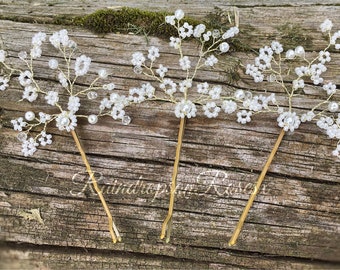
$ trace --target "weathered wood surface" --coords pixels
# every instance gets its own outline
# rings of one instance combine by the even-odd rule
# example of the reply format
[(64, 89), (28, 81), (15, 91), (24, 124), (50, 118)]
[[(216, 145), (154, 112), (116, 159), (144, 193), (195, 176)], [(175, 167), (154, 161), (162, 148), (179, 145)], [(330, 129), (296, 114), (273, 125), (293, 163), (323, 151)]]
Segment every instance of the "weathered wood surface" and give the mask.
[[(179, 186), (175, 206), (173, 235), (170, 245), (159, 240), (160, 228), (168, 207), (168, 189), (174, 156), (179, 122), (174, 116), (170, 105), (143, 104), (128, 110), (133, 122), (126, 127), (107, 118), (94, 127), (81, 122), (78, 131), (94, 170), (101, 173), (105, 197), (123, 237), (122, 243), (113, 245), (107, 230), (107, 221), (98, 198), (86, 184), (87, 179), (81, 159), (70, 135), (53, 128), (48, 129), (56, 139), (51, 146), (39, 149), (33, 157), (25, 158), (20, 153), (20, 146), (10, 125), (10, 120), (23, 114), (31, 106), (25, 102), (19, 103), (21, 88), (13, 82), (11, 89), (0, 93), (1, 120), (0, 139), (0, 242), (0, 269), (60, 269), (99, 268), (122, 269), (242, 269), (246, 268), (277, 269), (339, 269), (340, 246), (339, 161), (329, 154), (336, 144), (310, 124), (305, 124), (293, 134), (287, 134), (271, 166), (262, 191), (258, 196), (236, 246), (228, 247), (227, 243), (256, 179), (279, 132), (274, 115), (257, 115), (248, 126), (237, 125), (234, 118), (222, 116), (214, 120), (199, 117), (188, 121), (185, 133), (178, 180)], [(123, 6), (135, 6), (156, 10), (163, 9), (174, 10), (179, 7), (199, 17), (214, 9), (214, 5), (224, 8), (235, 5), (234, 1), (212, 1), (208, 8), (206, 2), (158, 1), (159, 5), (134, 1), (103, 1), (96, 3), (89, 1), (56, 2), (30, 1), (1, 1), (0, 44), (13, 56), (24, 48), (29, 48), (31, 36), (38, 31), (52, 32), (64, 28), (59, 25), (49, 25), (48, 21), (53, 15), (73, 14), (86, 14), (102, 7)], [(281, 1), (279, 6), (274, 0), (262, 6), (262, 2), (239, 1), (240, 25), (252, 29), (248, 34), (248, 44), (256, 49), (275, 37), (285, 35), (276, 28), (288, 20), (301, 26), (314, 41), (308, 47), (311, 51), (321, 49), (326, 43), (316, 28), (327, 17), (333, 20), (336, 29), (340, 29), (340, 6), (331, 1), (303, 1), (297, 6)], [(83, 29), (67, 26), (70, 34), (82, 50), (92, 57), (94, 67), (104, 67), (113, 72), (112, 79), (121, 91), (140, 84), (140, 78), (132, 73), (129, 61), (132, 50), (145, 50), (148, 46), (144, 37), (114, 34), (99, 36)], [(221, 64), (217, 69), (200, 73), (200, 78), (213, 83), (225, 83), (225, 66)], [(39, 60), (36, 73), (48, 85), (53, 83), (53, 77), (46, 69), (46, 62), (55, 52), (48, 52)], [(160, 47), (164, 60), (176, 69), (176, 59), (170, 54), (166, 41), (151, 37), (149, 43)], [(333, 54), (332, 72), (324, 76), (340, 84), (340, 54)], [(23, 211), (39, 208), (44, 224), (22, 218)], [(241, 80), (233, 86), (263, 89), (240, 72)], [(254, 58), (251, 54), (233, 52), (231, 56), (244, 61)], [(299, 100), (299, 107), (306, 108), (319, 97), (314, 94), (311, 100)], [(13, 18), (31, 20), (31, 23), (13, 22)], [(227, 64), (229, 60), (222, 57), (221, 62)], [(266, 87), (275, 93), (280, 89)]]

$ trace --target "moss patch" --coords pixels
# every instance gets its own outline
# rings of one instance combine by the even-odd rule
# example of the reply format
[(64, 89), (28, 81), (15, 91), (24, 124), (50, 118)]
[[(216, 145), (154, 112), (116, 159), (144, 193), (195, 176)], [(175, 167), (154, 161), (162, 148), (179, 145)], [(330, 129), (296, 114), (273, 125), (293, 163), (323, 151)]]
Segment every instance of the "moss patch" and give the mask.
[(293, 48), (299, 45), (306, 47), (306, 46), (310, 46), (312, 43), (312, 37), (311, 37), (307, 35), (307, 31), (300, 26), (296, 24), (287, 23), (277, 27), (278, 32), (279, 30), (280, 32), (281, 42), (285, 48)]
[[(142, 34), (163, 37), (169, 37), (176, 34), (176, 29), (172, 26), (165, 23), (165, 16), (172, 14), (165, 12), (157, 12), (145, 11), (138, 9), (125, 7), (119, 10), (112, 10), (108, 9), (104, 10), (99, 10), (91, 14), (81, 17), (75, 18), (74, 23), (79, 26), (82, 26), (97, 33), (127, 33), (132, 32), (136, 34)], [(188, 17), (184, 18), (184, 20), (193, 25), (198, 25), (201, 21)]]

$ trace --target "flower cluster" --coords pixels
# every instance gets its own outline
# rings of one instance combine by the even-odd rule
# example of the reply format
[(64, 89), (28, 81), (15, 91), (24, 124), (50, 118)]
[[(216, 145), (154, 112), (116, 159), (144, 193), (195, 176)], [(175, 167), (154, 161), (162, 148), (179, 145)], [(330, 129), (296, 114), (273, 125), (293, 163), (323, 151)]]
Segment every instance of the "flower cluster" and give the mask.
[[(94, 99), (98, 96), (96, 90), (112, 88), (112, 84), (107, 85), (95, 86), (99, 79), (107, 78), (108, 74), (105, 70), (99, 70), (98, 74), (88, 87), (81, 87), (76, 85), (77, 78), (88, 74), (91, 62), (91, 58), (85, 55), (76, 56), (77, 48), (77, 44), (69, 38), (67, 30), (62, 30), (54, 33), (48, 38), (46, 34), (41, 32), (34, 35), (32, 39), (32, 47), (29, 54), (23, 51), (18, 54), (19, 59), (25, 64), (26, 70), (19, 70), (18, 80), (23, 89), (22, 100), (33, 102), (39, 99), (56, 109), (56, 113), (52, 114), (41, 112), (37, 114), (32, 111), (27, 111), (24, 116), (11, 121), (14, 129), (19, 132), (18, 138), (22, 143), (22, 153), (26, 156), (33, 155), (39, 145), (44, 146), (52, 143), (52, 135), (46, 132), (47, 125), (54, 120), (57, 128), (62, 131), (65, 130), (68, 132), (75, 129), (79, 117), (83, 117), (87, 118), (89, 123), (94, 124), (98, 121), (98, 116), (93, 114), (89, 115), (84, 115), (78, 114), (81, 105), (80, 101), (83, 96), (89, 99)], [(60, 84), (52, 88), (45, 89), (41, 87), (35, 78), (33, 64), (34, 60), (41, 57), (44, 43), (48, 39), (51, 46), (59, 51), (62, 56), (63, 64), (66, 68), (62, 69), (57, 59), (53, 58), (48, 61), (48, 68), (56, 73), (56, 78)], [(4, 61), (4, 54), (1, 50), (0, 55), (0, 60)], [(38, 131), (38, 126), (43, 127)], [(36, 136), (32, 136), (33, 132)], [(67, 97), (66, 101), (63, 99)]]
[[(141, 52), (133, 52), (131, 62), (134, 67), (134, 72), (154, 81), (153, 85), (149, 82), (143, 84), (139, 87), (129, 88), (129, 95), (125, 96), (121, 96), (113, 93), (102, 101), (100, 110), (108, 109), (110, 114), (114, 119), (121, 118), (125, 115), (124, 107), (134, 103), (139, 103), (149, 100), (157, 100), (170, 102), (175, 104), (174, 112), (177, 118), (190, 118), (197, 116), (198, 105), (201, 105), (204, 113), (208, 118), (216, 118), (222, 110), (229, 115), (238, 109), (242, 109), (237, 115), (239, 123), (245, 123), (250, 121), (252, 113), (270, 109), (268, 108), (269, 103), (276, 103), (274, 94), (267, 97), (262, 95), (253, 97), (251, 93), (240, 89), (230, 95), (219, 85), (210, 84), (207, 82), (195, 82), (198, 70), (204, 68), (212, 68), (218, 63), (218, 59), (215, 55), (216, 53), (220, 54), (228, 52), (230, 47), (228, 40), (238, 34), (239, 30), (237, 27), (232, 27), (228, 30), (224, 32), (216, 29), (211, 31), (203, 24), (194, 26), (182, 21), (185, 13), (181, 10), (177, 10), (173, 16), (166, 16), (165, 21), (176, 28), (178, 35), (177, 37), (170, 37), (169, 46), (177, 51), (179, 57), (178, 62), (179, 68), (185, 74), (179, 81), (170, 76), (169, 67), (163, 64), (155, 64), (160, 56), (159, 48), (151, 45), (146, 55)], [(194, 38), (198, 40), (200, 44), (197, 58), (184, 54), (182, 43), (189, 38)]]
[[(329, 42), (327, 46), (316, 54), (311, 61), (307, 59), (305, 50), (301, 45), (293, 49), (289, 49), (284, 53), (283, 46), (277, 41), (273, 41), (270, 46), (265, 46), (259, 50), (259, 54), (255, 59), (254, 64), (248, 64), (246, 67), (246, 74), (250, 75), (257, 83), (265, 80), (279, 84), (283, 89), (287, 95), (286, 104), (278, 104), (289, 108), (285, 110), (280, 106), (278, 110), (279, 115), (277, 119), (278, 125), (286, 131), (293, 131), (298, 128), (301, 122), (316, 120), (317, 124), (320, 128), (325, 129), (328, 136), (340, 140), (340, 120), (339, 107), (340, 103), (334, 100), (334, 95), (337, 91), (336, 84), (330, 81), (325, 81), (322, 74), (327, 71), (327, 65), (331, 60), (331, 54), (329, 50), (333, 45), (336, 50), (340, 50), (340, 44), (336, 42), (340, 36), (340, 30), (331, 35), (333, 24), (328, 18), (320, 26), (321, 31), (329, 36)], [(320, 86), (321, 92), (325, 92), (326, 98), (314, 106), (311, 110), (306, 113), (300, 113), (293, 106), (293, 100), (297, 93), (301, 93), (305, 89), (312, 85)], [(297, 63), (292, 76), (290, 73), (293, 62)], [(333, 154), (339, 156), (340, 148), (339, 144)], [(287, 63), (287, 71), (284, 71), (284, 63)], [(324, 115), (331, 112), (331, 116)]]
[[(14, 71), (11, 67), (6, 64), (6, 59), (7, 55), (6, 51), (2, 50), (0, 50), (0, 68), (2, 67), (4, 68), (4, 72), (5, 74), (0, 73), (0, 91), (3, 91), (7, 89), (9, 85), (10, 78)], [(1, 68), (0, 70), (1, 72)]]

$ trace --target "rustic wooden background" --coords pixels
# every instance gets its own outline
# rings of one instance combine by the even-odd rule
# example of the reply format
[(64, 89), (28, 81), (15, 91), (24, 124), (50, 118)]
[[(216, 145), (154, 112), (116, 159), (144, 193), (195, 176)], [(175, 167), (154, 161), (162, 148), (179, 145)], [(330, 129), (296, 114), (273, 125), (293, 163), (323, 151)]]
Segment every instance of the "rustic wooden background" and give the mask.
[[(21, 88), (13, 82), (11, 89), (0, 93), (0, 269), (206, 269), (340, 269), (340, 206), (339, 202), (340, 180), (340, 161), (330, 155), (337, 142), (330, 140), (312, 124), (305, 124), (293, 134), (286, 135), (265, 181), (265, 189), (258, 195), (236, 246), (230, 248), (227, 244), (249, 195), (251, 184), (255, 182), (279, 132), (275, 116), (259, 115), (247, 126), (238, 125), (232, 117), (222, 116), (214, 120), (198, 117), (188, 121), (185, 133), (178, 179), (180, 186), (176, 199), (172, 240), (170, 244), (164, 244), (159, 238), (160, 228), (168, 208), (168, 194), (163, 190), (170, 180), (175, 150), (179, 121), (174, 116), (169, 105), (144, 104), (128, 110), (133, 122), (127, 127), (106, 117), (95, 127), (81, 122), (78, 131), (94, 170), (100, 172), (107, 192), (105, 196), (123, 238), (122, 243), (112, 244), (107, 228), (107, 221), (98, 198), (88, 189), (83, 193), (78, 193), (84, 186), (84, 167), (71, 136), (52, 127), (48, 130), (54, 135), (55, 141), (51, 146), (39, 149), (33, 157), (24, 158), (20, 153), (20, 145), (10, 124), (10, 120), (21, 115), (30, 108), (30, 103), (18, 103)], [(280, 27), (290, 23), (289, 27), (299, 25), (311, 51), (323, 48), (325, 41), (318, 30), (319, 24), (326, 18), (333, 20), (336, 30), (340, 29), (340, 7), (337, 1), (275, 1), (164, 1), (118, 1), (15, 1), (1, 0), (0, 5), (0, 28), (1, 46), (14, 56), (24, 48), (28, 49), (32, 35), (37, 31), (54, 32), (66, 26), (48, 24), (57, 15), (84, 15), (101, 8), (123, 6), (173, 11), (180, 7), (191, 16), (202, 18), (217, 7), (227, 10), (236, 5), (240, 13), (240, 28), (249, 29), (247, 44), (256, 49), (276, 38), (290, 38)], [(81, 50), (92, 57), (94, 67), (105, 67), (114, 73), (113, 80), (122, 91), (140, 83), (131, 71), (129, 61), (132, 50), (144, 50), (148, 47), (143, 36), (113, 34), (97, 35), (79, 27), (67, 26), (70, 35), (78, 43)], [(39, 78), (48, 85), (52, 78), (44, 66), (54, 52), (45, 52), (38, 64)], [(340, 55), (334, 53), (331, 69), (325, 76), (340, 85)], [(200, 74), (202, 78), (215, 82), (225, 83), (224, 65), (220, 65), (216, 70)], [(240, 72), (241, 79), (235, 85), (256, 89), (262, 89)], [(160, 47), (164, 56), (169, 52), (167, 42), (151, 36), (149, 42)], [(234, 52), (230, 56), (244, 60), (252, 59), (254, 54)], [(27, 212), (39, 208), (42, 220), (27, 218)], [(300, 99), (300, 106), (307, 108), (318, 96), (312, 94), (309, 100)], [(130, 194), (127, 188), (133, 184), (136, 190)], [(221, 63), (228, 64), (228, 59), (221, 57)], [(126, 190), (116, 190), (119, 185)]]

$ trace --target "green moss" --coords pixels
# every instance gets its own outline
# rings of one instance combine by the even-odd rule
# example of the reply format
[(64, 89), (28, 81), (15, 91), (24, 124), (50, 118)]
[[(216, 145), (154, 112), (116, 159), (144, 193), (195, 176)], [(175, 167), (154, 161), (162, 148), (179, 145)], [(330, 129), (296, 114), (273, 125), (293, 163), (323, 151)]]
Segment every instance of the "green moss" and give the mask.
[(296, 24), (287, 23), (276, 28), (281, 32), (280, 38), (281, 36), (281, 42), (285, 48), (293, 48), (299, 45), (304, 46), (311, 46), (312, 42), (312, 37), (311, 37), (307, 35), (307, 31), (300, 26)]
[[(119, 10), (112, 10), (108, 9), (104, 10), (99, 10), (91, 14), (81, 17), (75, 18), (74, 23), (79, 26), (82, 26), (97, 33), (127, 33), (132, 32), (136, 34), (141, 34), (162, 37), (169, 37), (175, 35), (176, 31), (173, 26), (165, 23), (164, 17), (171, 14), (170, 13), (164, 12), (157, 12), (145, 11), (138, 9), (125, 7)], [(185, 20), (192, 25), (196, 25), (201, 22), (192, 18), (186, 17)]]

